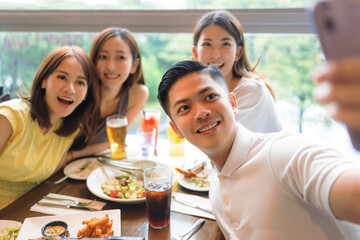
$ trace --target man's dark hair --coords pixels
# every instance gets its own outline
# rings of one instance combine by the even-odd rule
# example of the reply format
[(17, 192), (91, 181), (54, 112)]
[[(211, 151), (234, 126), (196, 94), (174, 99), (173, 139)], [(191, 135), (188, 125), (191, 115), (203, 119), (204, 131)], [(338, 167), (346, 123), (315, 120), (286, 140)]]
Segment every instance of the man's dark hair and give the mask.
[(222, 86), (227, 93), (229, 92), (228, 87), (226, 81), (218, 67), (212, 65), (206, 66), (200, 62), (196, 61), (186, 60), (188, 61), (182, 61), (175, 64), (170, 68), (167, 71), (162, 78), (158, 88), (158, 95), (157, 97), (162, 107), (168, 116), (171, 117), (169, 110), (169, 103), (168, 94), (172, 86), (176, 83), (178, 79), (192, 73), (198, 72), (202, 74), (209, 74), (211, 78), (221, 86)]

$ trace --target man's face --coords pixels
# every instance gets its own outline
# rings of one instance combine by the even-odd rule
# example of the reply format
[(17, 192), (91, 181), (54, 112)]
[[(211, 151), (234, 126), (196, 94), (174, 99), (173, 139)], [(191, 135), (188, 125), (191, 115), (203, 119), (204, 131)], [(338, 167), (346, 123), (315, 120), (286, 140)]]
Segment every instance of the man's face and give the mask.
[(211, 78), (209, 74), (196, 73), (192, 73), (181, 78), (173, 85), (168, 94), (169, 102), (169, 111), (173, 121), (172, 126), (180, 138), (185, 138), (194, 145), (205, 151), (214, 151), (222, 146), (227, 146), (227, 143), (232, 144), (233, 137), (236, 132), (236, 124), (234, 112), (236, 108), (236, 100), (232, 93), (229, 97), (223, 88)]

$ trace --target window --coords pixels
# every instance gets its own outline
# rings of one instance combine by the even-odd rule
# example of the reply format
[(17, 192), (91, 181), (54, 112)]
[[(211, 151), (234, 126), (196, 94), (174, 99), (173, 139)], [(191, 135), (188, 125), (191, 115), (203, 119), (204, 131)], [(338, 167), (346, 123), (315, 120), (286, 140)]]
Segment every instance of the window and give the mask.
[[(181, 1), (149, 0), (112, 0), (99, 2), (95, 0), (15, 1), (0, 1), (0, 84), (14, 96), (17, 91), (22, 91), (22, 83), (29, 90), (35, 73), (40, 63), (51, 50), (63, 45), (80, 45), (88, 53), (93, 39), (99, 31), (110, 26), (126, 27), (135, 34), (143, 56), (143, 64), (146, 80), (150, 90), (150, 95), (147, 106), (158, 106), (156, 97), (157, 85), (166, 69), (174, 63), (191, 57), (192, 37), (192, 30), (197, 19), (210, 9), (225, 8), (235, 14), (244, 27), (248, 54), (254, 64), (261, 54), (261, 61), (257, 71), (267, 77), (278, 94), (277, 104), (286, 130), (311, 133), (326, 140), (330, 144), (353, 154), (347, 134), (342, 126), (325, 117), (324, 109), (313, 101), (311, 93), (314, 86), (309, 77), (310, 70), (323, 59), (321, 50), (317, 37), (313, 34), (303, 1), (284, 0), (232, 1), (227, 0), (199, 1), (185, 0)], [(166, 136), (165, 129), (166, 125), (162, 124), (162, 135)], [(133, 128), (139, 127), (135, 122)], [(335, 142), (329, 142), (332, 138)]]

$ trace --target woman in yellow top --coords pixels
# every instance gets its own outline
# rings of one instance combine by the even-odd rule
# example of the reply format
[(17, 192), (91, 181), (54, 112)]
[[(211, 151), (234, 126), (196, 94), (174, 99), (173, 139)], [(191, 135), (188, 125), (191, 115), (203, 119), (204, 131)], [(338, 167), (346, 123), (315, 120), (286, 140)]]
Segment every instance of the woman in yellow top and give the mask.
[(0, 104), (0, 209), (2, 209), (58, 170), (65, 164), (66, 154), (74, 139), (79, 134), (83, 134), (88, 137), (84, 141), (89, 142), (95, 133), (97, 114), (99, 96), (98, 91), (98, 84), (96, 78), (96, 71), (90, 59), (81, 48), (66, 46), (53, 51), (42, 63), (33, 81), (30, 97), (11, 100)]

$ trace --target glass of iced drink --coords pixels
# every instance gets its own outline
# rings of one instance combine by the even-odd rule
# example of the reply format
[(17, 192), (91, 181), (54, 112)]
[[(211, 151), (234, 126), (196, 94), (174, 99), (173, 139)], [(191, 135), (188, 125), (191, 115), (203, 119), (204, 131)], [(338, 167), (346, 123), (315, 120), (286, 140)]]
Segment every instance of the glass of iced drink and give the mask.
[(156, 166), (146, 169), (144, 172), (144, 183), (146, 195), (146, 200), (148, 219), (149, 224), (152, 228), (159, 229), (167, 227), (170, 223), (170, 208), (171, 200), (172, 180), (173, 176), (171, 168), (160, 166)]
[(122, 115), (112, 115), (106, 118), (106, 128), (108, 139), (110, 144), (111, 156), (112, 159), (122, 159), (126, 158), (125, 143), (127, 131), (127, 120), (126, 116)]
[(141, 111), (140, 118), (140, 122), (141, 128), (143, 132), (150, 132), (154, 130), (152, 129), (156, 129), (155, 147), (155, 149), (157, 145), (157, 141), (159, 130), (158, 131), (161, 115), (161, 111), (157, 109), (145, 109)]

